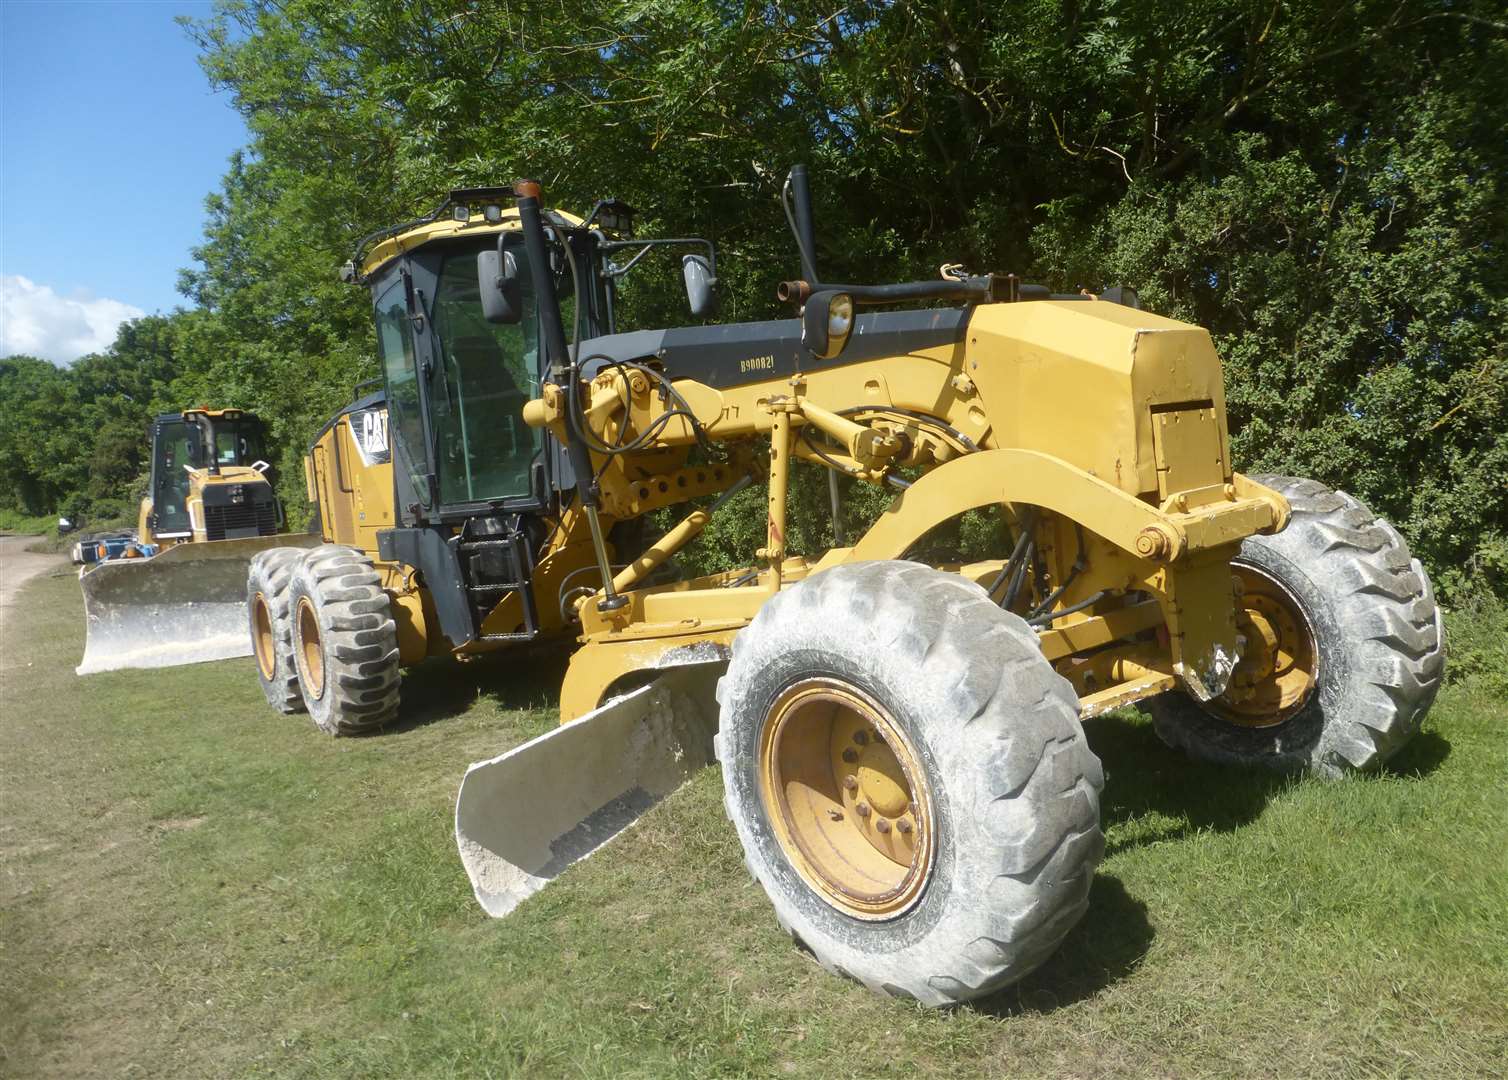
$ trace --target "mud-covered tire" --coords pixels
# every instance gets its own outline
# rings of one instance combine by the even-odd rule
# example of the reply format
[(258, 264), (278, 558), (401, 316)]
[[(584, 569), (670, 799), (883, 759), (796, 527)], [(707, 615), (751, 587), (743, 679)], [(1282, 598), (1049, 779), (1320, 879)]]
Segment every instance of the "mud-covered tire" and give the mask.
[(351, 735), (378, 729), (395, 718), (399, 702), (400, 669), (396, 629), (391, 603), (369, 558), (359, 550), (337, 545), (324, 545), (309, 550), (295, 567), (290, 588), (290, 612), (295, 660), (303, 702), (318, 728), (332, 735)]
[(304, 710), (293, 647), (290, 599), (290, 588), (294, 570), (305, 553), (302, 548), (276, 548), (256, 554), (248, 569), (247, 592), (248, 621), (258, 679), (268, 703), (276, 711), (286, 714)]
[(1350, 771), (1375, 769), (1398, 751), (1417, 731), (1439, 688), (1444, 668), (1444, 625), (1427, 575), (1396, 530), (1353, 497), (1310, 480), (1260, 474), (1251, 478), (1282, 493), (1292, 505), (1292, 519), (1281, 533), (1244, 540), (1236, 564), (1250, 566), (1280, 584), (1297, 604), (1312, 631), (1317, 655), (1316, 685), (1301, 709), (1275, 727), (1244, 727), (1228, 722), (1180, 692), (1166, 694), (1147, 704), (1157, 732), (1166, 743), (1202, 760), (1338, 776)]
[[(768, 895), (780, 924), (830, 971), (856, 979), (874, 991), (944, 1007), (978, 997), (1024, 976), (1049, 956), (1086, 910), (1092, 878), (1104, 846), (1098, 815), (1103, 769), (1085, 740), (1074, 692), (1044, 658), (1027, 623), (990, 602), (983, 589), (957, 576), (906, 562), (870, 562), (832, 568), (775, 595), (735, 641), (729, 669), (719, 685), (720, 721), (717, 749), (723, 770), (726, 809), (744, 847), (747, 866)], [(910, 906), (889, 918), (857, 918), (831, 903), (796, 870), (774, 829), (760, 777), (761, 737), (780, 698), (814, 678), (839, 680), (880, 704), (912, 747), (929, 790), (935, 847), (930, 870)]]

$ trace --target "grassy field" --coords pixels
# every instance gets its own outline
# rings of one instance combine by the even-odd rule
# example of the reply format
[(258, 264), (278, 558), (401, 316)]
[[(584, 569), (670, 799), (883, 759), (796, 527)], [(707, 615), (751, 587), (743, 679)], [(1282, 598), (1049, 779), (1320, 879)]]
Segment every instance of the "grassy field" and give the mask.
[(1136, 714), (1093, 721), (1089, 734), (1109, 773), (1103, 808), (1109, 843), (1087, 918), (1043, 970), (997, 997), (945, 1015), (878, 998), (822, 972), (781, 935), (722, 815), (718, 773), (709, 769), (617, 842), (499, 923), (475, 907), (451, 841), (451, 802), (465, 765), (549, 728), (558, 661), (426, 666), (404, 684), (404, 726), (375, 738), (336, 741), (264, 708), (249, 661), (75, 678), (82, 623), (76, 583), (64, 573), (31, 582), (4, 644), (0, 718), (0, 1072), (13, 1076), (364, 1077), (533, 1076), (1499, 1076), (1508, 1053), (1508, 702), (1479, 683), (1447, 687), (1423, 733), (1387, 774), (1339, 783), (1296, 781), (1193, 765), (1164, 748)]

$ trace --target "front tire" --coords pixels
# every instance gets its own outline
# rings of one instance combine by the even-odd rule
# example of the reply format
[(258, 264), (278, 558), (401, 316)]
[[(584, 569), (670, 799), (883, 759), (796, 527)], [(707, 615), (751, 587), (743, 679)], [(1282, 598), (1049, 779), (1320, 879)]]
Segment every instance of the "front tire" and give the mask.
[(290, 588), (293, 648), (303, 702), (318, 728), (332, 735), (352, 735), (378, 729), (395, 718), (399, 702), (399, 653), (391, 603), (369, 558), (357, 549), (335, 545), (324, 545), (310, 550), (298, 564)]
[(289, 592), (294, 570), (305, 553), (301, 548), (276, 548), (258, 554), (252, 560), (248, 571), (247, 602), (249, 625), (259, 682), (269, 705), (277, 712), (288, 714), (304, 709), (294, 654)]
[(1416, 733), (1440, 686), (1444, 664), (1443, 622), (1426, 573), (1395, 529), (1352, 497), (1311, 480), (1255, 475), (1254, 480), (1282, 493), (1292, 505), (1292, 518), (1282, 533), (1248, 538), (1231, 566), (1246, 595), (1241, 616), (1249, 645), (1225, 695), (1203, 706), (1183, 693), (1168, 693), (1148, 704), (1156, 730), (1165, 742), (1203, 760), (1333, 776), (1379, 767)]
[(728, 672), (719, 684), (721, 719), (718, 740), (727, 811), (742, 841), (748, 866), (771, 900), (779, 922), (830, 970), (856, 979), (876, 991), (942, 1007), (978, 997), (1020, 978), (1046, 960), (1086, 910), (1090, 884), (1104, 845), (1099, 823), (1100, 763), (1087, 746), (1072, 687), (1051, 668), (1026, 622), (996, 606), (971, 582), (914, 563), (876, 562), (841, 566), (816, 575), (774, 596), (736, 640)]

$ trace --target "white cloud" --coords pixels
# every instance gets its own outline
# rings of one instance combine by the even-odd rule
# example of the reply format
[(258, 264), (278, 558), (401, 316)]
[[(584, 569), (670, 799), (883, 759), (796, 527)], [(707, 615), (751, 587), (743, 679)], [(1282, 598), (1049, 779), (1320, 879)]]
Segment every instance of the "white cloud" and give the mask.
[(101, 351), (113, 343), (120, 323), (145, 315), (142, 310), (117, 300), (96, 297), (81, 289), (70, 296), (61, 296), (48, 286), (40, 285), (21, 275), (0, 275), (0, 356), (27, 354), (47, 359), (57, 364), (66, 365), (89, 353)]

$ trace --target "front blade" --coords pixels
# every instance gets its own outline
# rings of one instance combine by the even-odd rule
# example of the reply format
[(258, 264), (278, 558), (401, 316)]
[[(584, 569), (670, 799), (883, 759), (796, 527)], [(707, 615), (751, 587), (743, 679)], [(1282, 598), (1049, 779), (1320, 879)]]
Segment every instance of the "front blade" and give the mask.
[(75, 670), (80, 675), (129, 668), (158, 668), (249, 655), (253, 652), (246, 614), (246, 584), (250, 560), (259, 552), (278, 546), (311, 547), (321, 542), (318, 536), (288, 534), (276, 536), (182, 544), (165, 549), (150, 558), (113, 560), (92, 565), (79, 573), (87, 623), (84, 657)]
[(465, 775), (456, 804), (456, 836), (460, 854), (479, 903), (493, 917), (503, 917), (573, 864), (602, 847), (713, 759), (712, 741), (717, 728), (716, 681), (726, 664), (717, 662), (670, 669), (650, 684), (489, 761), (471, 764)]

